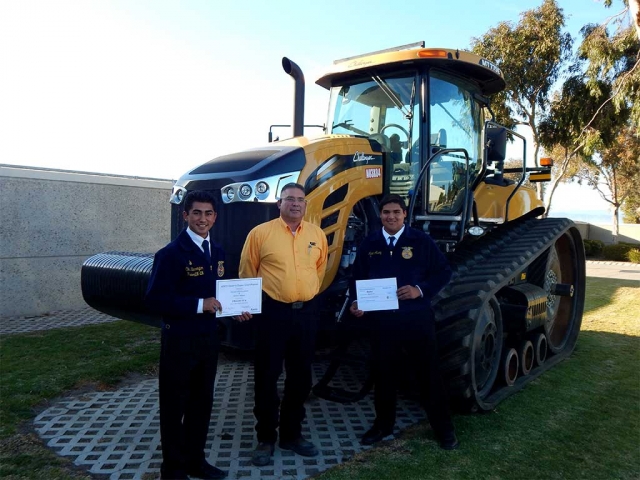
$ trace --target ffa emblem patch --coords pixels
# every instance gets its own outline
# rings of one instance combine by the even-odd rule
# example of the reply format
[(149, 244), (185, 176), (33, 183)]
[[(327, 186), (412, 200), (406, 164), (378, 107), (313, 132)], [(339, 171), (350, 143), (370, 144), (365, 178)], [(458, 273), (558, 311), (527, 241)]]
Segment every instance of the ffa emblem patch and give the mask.
[(405, 259), (411, 259), (413, 255), (412, 250), (413, 247), (403, 247), (402, 250), (401, 256)]
[(225, 270), (224, 269), (224, 261), (220, 261), (218, 262), (217, 273), (218, 277), (223, 277), (224, 275)]

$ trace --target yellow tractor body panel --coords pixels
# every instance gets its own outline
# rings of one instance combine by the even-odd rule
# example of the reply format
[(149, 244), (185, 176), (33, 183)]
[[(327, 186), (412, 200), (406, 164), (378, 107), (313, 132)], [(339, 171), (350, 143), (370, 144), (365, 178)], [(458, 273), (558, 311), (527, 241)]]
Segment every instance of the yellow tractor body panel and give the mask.
[[(311, 188), (307, 195), (307, 208), (305, 220), (322, 227), (322, 219), (332, 218), (336, 221), (322, 228), (329, 241), (329, 255), (325, 277), (321, 291), (327, 288), (335, 278), (339, 265), (350, 212), (358, 201), (364, 198), (383, 194), (383, 153), (372, 150), (370, 142), (366, 139), (345, 135), (327, 135), (308, 142), (304, 147), (306, 160), (306, 164), (297, 182)], [(328, 196), (349, 184), (344, 196), (338, 202), (327, 202)]]
[(529, 186), (523, 185), (518, 189), (510, 201), (509, 206), (508, 218), (505, 218), (505, 213), (507, 200), (517, 186), (515, 183), (507, 186), (502, 186), (481, 182), (474, 192), (474, 196), (478, 212), (479, 219), (502, 219), (504, 222), (514, 220), (539, 207), (544, 207), (544, 204), (537, 198), (536, 191)]

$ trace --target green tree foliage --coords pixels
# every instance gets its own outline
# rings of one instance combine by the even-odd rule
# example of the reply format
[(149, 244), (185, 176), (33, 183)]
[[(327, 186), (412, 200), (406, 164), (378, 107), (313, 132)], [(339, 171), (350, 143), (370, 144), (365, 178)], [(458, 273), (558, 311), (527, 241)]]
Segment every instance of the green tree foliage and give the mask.
[[(566, 61), (571, 57), (572, 41), (570, 34), (561, 32), (566, 22), (563, 13), (555, 0), (544, 0), (540, 7), (523, 12), (517, 25), (507, 22), (500, 23), (479, 38), (472, 38), (472, 51), (496, 63), (502, 71), (507, 84), (506, 90), (495, 96), (492, 101), (492, 107), (498, 122), (512, 128), (518, 124), (526, 125), (531, 128), (534, 144), (534, 156), (537, 165), (540, 146), (538, 128), (539, 117), (548, 108), (551, 89), (561, 73)], [(540, 189), (538, 195), (543, 196)]]
[(617, 111), (611, 103), (604, 103), (611, 93), (611, 86), (603, 82), (599, 82), (597, 91), (592, 92), (582, 75), (575, 75), (568, 78), (564, 83), (561, 90), (553, 95), (549, 110), (539, 125), (540, 142), (555, 161), (552, 180), (546, 202), (546, 211), (550, 211), (554, 193), (560, 182), (575, 177), (580, 167), (579, 163), (589, 161), (596, 150), (609, 146), (615, 139), (617, 133), (628, 117), (628, 109), (626, 105), (622, 111)]
[(640, 224), (640, 189), (630, 192), (623, 204), (622, 209), (624, 216), (624, 221), (627, 223), (631, 223)]
[(640, 129), (636, 126), (630, 125), (618, 134), (615, 141), (610, 146), (600, 150), (599, 155), (595, 155), (591, 158), (584, 161), (577, 174), (578, 181), (587, 183), (595, 189), (605, 201), (614, 207), (614, 232), (614, 244), (619, 232), (618, 225), (618, 213), (621, 206), (631, 194), (640, 191)]
[[(640, 125), (640, 49), (639, 34), (635, 33), (640, 30), (640, 21), (637, 17), (638, 13), (638, 2), (634, 0), (630, 1), (636, 12), (630, 10), (628, 0), (623, 0), (624, 9), (610, 17), (601, 25), (588, 24), (581, 31), (583, 40), (578, 50), (580, 58), (587, 61), (586, 75), (588, 87), (593, 94), (601, 93), (600, 84), (606, 84), (611, 85), (611, 92), (606, 101), (612, 103), (617, 110), (631, 107), (631, 119), (636, 125)], [(613, 0), (606, 0), (605, 7), (611, 7)]]

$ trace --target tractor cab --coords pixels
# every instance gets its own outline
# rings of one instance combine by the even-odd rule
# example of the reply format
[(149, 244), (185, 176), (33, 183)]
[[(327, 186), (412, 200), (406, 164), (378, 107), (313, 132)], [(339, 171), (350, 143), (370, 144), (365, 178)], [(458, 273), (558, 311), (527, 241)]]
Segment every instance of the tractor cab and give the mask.
[(317, 83), (330, 89), (328, 133), (366, 137), (383, 152), (384, 162), (383, 194), (400, 194), (411, 207), (409, 214), (412, 223), (420, 225), (438, 241), (455, 243), (460, 240), (473, 206), (472, 191), (477, 185), (480, 173), (484, 171), (486, 95), (504, 87), (504, 82), (497, 68), (472, 54), (452, 50), (420, 49), (385, 52), (337, 61), (336, 71), (321, 78)]

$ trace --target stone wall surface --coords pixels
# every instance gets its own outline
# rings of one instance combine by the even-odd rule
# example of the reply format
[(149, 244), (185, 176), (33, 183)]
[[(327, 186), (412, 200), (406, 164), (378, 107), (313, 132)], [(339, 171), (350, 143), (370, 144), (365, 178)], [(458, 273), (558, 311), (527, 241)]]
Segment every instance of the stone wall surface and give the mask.
[(97, 253), (112, 250), (139, 252), (155, 252), (170, 240), (170, 205), (168, 201), (173, 181), (31, 168), (0, 165), (0, 317), (20, 315), (29, 316), (42, 315), (58, 310), (68, 310), (85, 307), (80, 288), (80, 268), (85, 259)]

